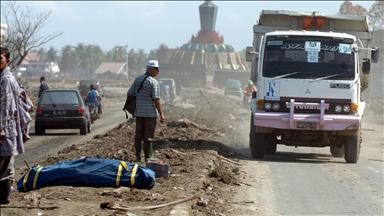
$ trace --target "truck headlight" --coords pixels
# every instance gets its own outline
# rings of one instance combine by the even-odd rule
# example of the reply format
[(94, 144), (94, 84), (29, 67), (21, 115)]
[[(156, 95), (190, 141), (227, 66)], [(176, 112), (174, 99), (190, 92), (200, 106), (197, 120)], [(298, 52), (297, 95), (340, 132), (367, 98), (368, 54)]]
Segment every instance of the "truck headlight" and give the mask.
[(273, 103), (273, 107), (272, 105), (273, 110), (277, 111), (277, 109), (278, 111), (280, 107), (279, 103)]
[(270, 102), (266, 102), (264, 105), (265, 110), (270, 110), (272, 106)]
[(335, 110), (338, 114), (339, 113), (342, 111), (342, 106), (341, 105), (337, 105), (335, 108)]
[(344, 105), (343, 108), (343, 112), (348, 113), (350, 112), (350, 106), (348, 105)]

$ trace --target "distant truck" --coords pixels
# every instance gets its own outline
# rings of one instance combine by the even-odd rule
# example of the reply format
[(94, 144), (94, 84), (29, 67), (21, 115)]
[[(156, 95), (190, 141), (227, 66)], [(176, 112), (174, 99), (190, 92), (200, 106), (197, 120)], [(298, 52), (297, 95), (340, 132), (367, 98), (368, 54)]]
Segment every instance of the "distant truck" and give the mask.
[(253, 46), (246, 49), (246, 61), (252, 61), (251, 79), (257, 84), (257, 93), (253, 95), (251, 105), (251, 122), (249, 144), (252, 158), (262, 159), (267, 154), (275, 154), (277, 144), (283, 144), (288, 146), (329, 147), (332, 155), (336, 157), (344, 157), (347, 163), (356, 163), (359, 157), (362, 140), (361, 129), (361, 122), (365, 105), (361, 98), (361, 92), (368, 88), (371, 62), (377, 64), (379, 57), (379, 49), (375, 47), (371, 48), (373, 33), (369, 25), (367, 16), (333, 15), (314, 12), (275, 11), (263, 10), (257, 24), (253, 26), (254, 37)]

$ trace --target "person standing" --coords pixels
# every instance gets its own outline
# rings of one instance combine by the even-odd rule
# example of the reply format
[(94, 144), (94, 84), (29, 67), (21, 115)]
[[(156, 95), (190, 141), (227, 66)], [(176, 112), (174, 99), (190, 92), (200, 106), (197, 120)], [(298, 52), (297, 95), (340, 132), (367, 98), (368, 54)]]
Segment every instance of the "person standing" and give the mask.
[(44, 91), (49, 89), (48, 85), (45, 83), (45, 78), (43, 75), (40, 79), (40, 84), (41, 82), (38, 95), (38, 99), (40, 99), (41, 96)]
[(165, 118), (161, 107), (160, 100), (160, 88), (158, 82), (154, 77), (158, 76), (159, 70), (159, 64), (157, 60), (150, 60), (147, 65), (146, 73), (137, 77), (136, 78), (127, 93), (127, 97), (136, 96), (136, 109), (134, 115), (136, 118), (135, 145), (136, 158), (134, 162), (141, 162), (141, 148), (142, 140), (144, 143), (144, 148), (145, 162), (148, 162), (150, 160), (156, 160), (153, 156), (152, 152), (153, 146), (153, 141), (155, 133), (156, 125), (156, 121), (159, 113), (161, 123), (165, 123)]
[(0, 145), (0, 204), (8, 204), (10, 201), (10, 194), (11, 186), (14, 176), (14, 156), (24, 153), (24, 146), (23, 142), (20, 122), (19, 102), (18, 98), (20, 98), (21, 90), (17, 82), (13, 76), (8, 65), (10, 61), (10, 53), (8, 49), (0, 46), (1, 65), (0, 63), (1, 77), (1, 85), (0, 98), (1, 102), (0, 111), (0, 119), (1, 123), (0, 134), (1, 138)]

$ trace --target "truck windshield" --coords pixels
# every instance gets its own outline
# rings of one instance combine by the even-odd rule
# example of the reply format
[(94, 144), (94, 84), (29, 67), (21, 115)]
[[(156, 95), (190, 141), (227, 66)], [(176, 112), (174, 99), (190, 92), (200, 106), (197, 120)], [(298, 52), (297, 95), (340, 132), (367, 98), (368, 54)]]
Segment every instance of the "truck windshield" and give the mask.
[(337, 41), (332, 38), (322, 37), (294, 37), (290, 36), (284, 39), (270, 36), (266, 40), (263, 65), (263, 76), (273, 78), (280, 77), (286, 74), (293, 74), (287, 77), (291, 78), (304, 79), (315, 79), (319, 78), (323, 79), (352, 80), (355, 78), (354, 63), (354, 53), (349, 49), (351, 41), (341, 41), (338, 39)]

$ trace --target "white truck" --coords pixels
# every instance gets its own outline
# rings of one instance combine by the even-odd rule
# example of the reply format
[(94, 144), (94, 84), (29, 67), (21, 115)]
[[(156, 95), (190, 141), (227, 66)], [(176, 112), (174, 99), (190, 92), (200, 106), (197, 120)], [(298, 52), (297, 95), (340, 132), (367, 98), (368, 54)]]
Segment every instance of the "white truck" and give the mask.
[(356, 163), (359, 158), (362, 139), (361, 130), (361, 122), (366, 103), (361, 98), (361, 94), (369, 85), (370, 62), (377, 63), (379, 58), (379, 49), (371, 46), (373, 34), (366, 16), (333, 15), (314, 12), (272, 11), (263, 9), (257, 24), (253, 26), (254, 37), (253, 46), (246, 49), (246, 61), (252, 61), (251, 79), (257, 84), (258, 91), (252, 97), (251, 107), (252, 111), (249, 144), (252, 158), (262, 159), (267, 154), (275, 154), (277, 144), (283, 144), (288, 146), (329, 147), (332, 155), (336, 157), (344, 157), (347, 163)]

